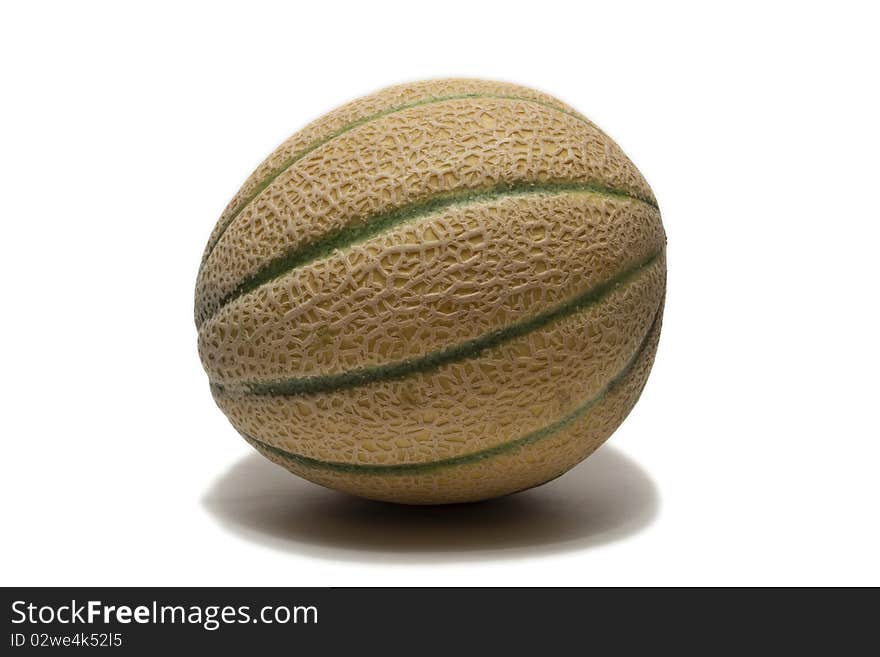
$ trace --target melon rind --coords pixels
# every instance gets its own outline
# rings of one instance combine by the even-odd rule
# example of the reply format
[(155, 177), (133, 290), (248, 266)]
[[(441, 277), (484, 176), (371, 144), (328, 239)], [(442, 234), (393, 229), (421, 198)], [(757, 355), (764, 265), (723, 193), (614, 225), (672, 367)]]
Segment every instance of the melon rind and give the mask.
[(570, 107), (545, 94), (514, 85), (470, 80), (442, 80), (392, 87), (334, 110), (287, 140), (254, 172), (221, 216), (205, 250), (196, 285), (195, 311), (199, 350), (216, 402), (247, 441), (271, 460), (316, 483), (372, 499), (418, 504), (474, 501), (529, 488), (560, 475), (586, 457), (613, 432), (634, 405), (650, 371), (659, 337), (666, 283), (665, 235), (654, 195), (637, 169), (609, 137)]

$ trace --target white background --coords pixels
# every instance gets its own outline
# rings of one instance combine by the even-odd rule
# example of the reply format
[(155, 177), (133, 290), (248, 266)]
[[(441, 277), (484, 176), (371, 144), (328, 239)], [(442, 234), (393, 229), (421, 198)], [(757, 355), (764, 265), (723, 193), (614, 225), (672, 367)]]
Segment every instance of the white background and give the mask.
[[(709, 3), (470, 2), (242, 3), (7, 3), (0, 16), (0, 136), (2, 312), (2, 584), (185, 585), (880, 584), (878, 381), (878, 73), (877, 18), (866, 3), (736, 3), (724, 11)], [(197, 265), (214, 221), (243, 180), (268, 152), (296, 129), (342, 102), (396, 82), (444, 76), (491, 77), (540, 88), (579, 108), (615, 138), (644, 173), (660, 201), (668, 236), (669, 286), (665, 325), (655, 368), (639, 405), (606, 447), (567, 476), (538, 490), (480, 506), (420, 510), (365, 503), (306, 484), (255, 456), (214, 405), (197, 356), (191, 304)]]

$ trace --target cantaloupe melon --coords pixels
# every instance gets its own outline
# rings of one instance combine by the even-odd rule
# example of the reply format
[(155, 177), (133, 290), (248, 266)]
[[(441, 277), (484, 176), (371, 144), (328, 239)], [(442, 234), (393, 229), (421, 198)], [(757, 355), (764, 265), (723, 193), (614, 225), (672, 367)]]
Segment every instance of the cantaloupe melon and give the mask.
[(665, 292), (665, 236), (655, 197), (642, 176), (617, 145), (581, 114), (550, 96), (516, 85), (473, 80), (438, 80), (396, 86), (355, 101), (327, 114), (286, 141), (259, 166), (226, 208), (209, 239), (197, 277), (195, 308), (199, 351), (216, 402), (244, 438), (268, 458), (312, 482), (368, 498), (413, 504), (476, 501), (530, 488), (560, 476), (594, 451), (619, 425), (636, 402), (651, 368), (659, 336)]

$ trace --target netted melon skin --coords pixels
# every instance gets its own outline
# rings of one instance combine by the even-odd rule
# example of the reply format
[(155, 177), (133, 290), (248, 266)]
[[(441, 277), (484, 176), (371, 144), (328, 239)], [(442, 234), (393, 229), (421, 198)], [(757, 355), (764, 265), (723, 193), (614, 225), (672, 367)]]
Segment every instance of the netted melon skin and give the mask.
[(577, 112), (548, 95), (511, 84), (470, 80), (440, 80), (396, 86), (351, 103), (319, 119), (286, 141), (255, 171), (223, 213), (206, 247), (196, 286), (195, 311), (199, 351), (216, 402), (247, 441), (271, 460), (316, 483), (372, 499), (413, 504), (469, 502), (527, 489), (557, 477), (588, 456), (619, 426), (637, 399), (650, 371), (659, 337), (666, 282), (665, 235), (655, 197), (642, 176), (613, 141)]

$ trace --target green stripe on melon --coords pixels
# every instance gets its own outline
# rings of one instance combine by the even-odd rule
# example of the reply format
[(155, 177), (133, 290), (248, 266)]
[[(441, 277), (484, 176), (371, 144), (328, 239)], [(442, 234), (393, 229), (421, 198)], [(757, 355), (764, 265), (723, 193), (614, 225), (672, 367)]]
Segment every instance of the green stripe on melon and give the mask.
[(536, 103), (567, 114), (579, 120), (586, 120), (577, 113), (547, 102), (513, 95), (472, 93), (428, 98), (417, 102), (396, 106), (354, 121), (336, 130), (326, 137), (316, 140), (284, 161), (281, 165), (275, 168), (257, 184), (254, 190), (234, 204), (229, 217), (221, 222), (215, 234), (209, 239), (204, 258), (208, 257), (225, 230), (240, 213), (248, 205), (273, 183), (284, 171), (311, 152), (335, 138), (367, 123), (404, 110), (423, 105), (465, 99), (490, 98)]
[(629, 375), (637, 361), (642, 355), (659, 325), (661, 318), (660, 308), (658, 307), (649, 330), (628, 362), (606, 385), (597, 395), (583, 402), (572, 411), (555, 422), (536, 431), (488, 449), (451, 458), (428, 462), (386, 465), (362, 464), (324, 461), (293, 453), (279, 447), (244, 434), (243, 435), (251, 444), (291, 462), (304, 467), (331, 470), (337, 472), (380, 475), (387, 474), (417, 474), (430, 472), (436, 469), (456, 466), (489, 459), (515, 449), (536, 443), (553, 435), (572, 424), (582, 419)]
[(212, 383), (220, 392), (239, 391), (257, 395), (305, 395), (323, 393), (364, 385), (377, 381), (402, 378), (418, 373), (432, 370), (453, 362), (477, 357), (482, 353), (513, 339), (520, 337), (601, 301), (617, 288), (633, 280), (658, 261), (662, 254), (662, 249), (610, 279), (547, 312), (535, 316), (472, 340), (441, 351), (436, 351), (415, 359), (329, 375), (267, 382), (256, 382), (228, 385)]
[(364, 241), (405, 223), (415, 221), (448, 208), (520, 196), (548, 194), (573, 194), (582, 193), (628, 199), (644, 203), (656, 209), (656, 204), (647, 199), (632, 195), (624, 191), (593, 184), (562, 182), (528, 183), (515, 185), (503, 184), (487, 190), (467, 190), (437, 195), (415, 204), (380, 215), (357, 220), (344, 229), (329, 233), (268, 263), (258, 272), (242, 280), (235, 289), (220, 301), (218, 307), (204, 321), (234, 300), (287, 273), (310, 262), (326, 257), (336, 250), (345, 248)]

